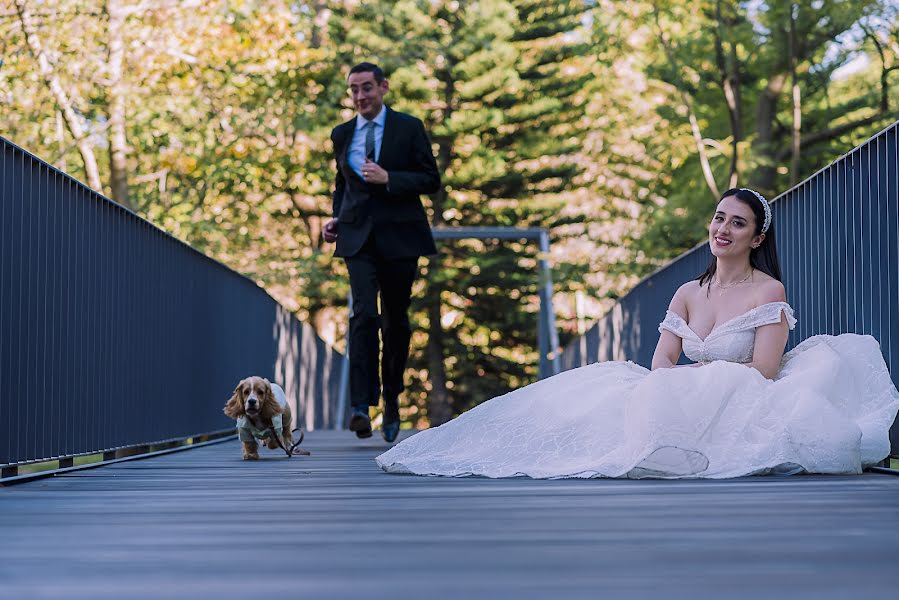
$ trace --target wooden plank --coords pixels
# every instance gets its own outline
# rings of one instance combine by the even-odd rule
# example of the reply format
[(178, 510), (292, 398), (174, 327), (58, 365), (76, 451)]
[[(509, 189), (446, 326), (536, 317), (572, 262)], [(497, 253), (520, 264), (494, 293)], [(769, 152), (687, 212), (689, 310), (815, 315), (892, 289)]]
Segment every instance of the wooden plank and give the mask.
[(0, 489), (0, 589), (3, 597), (118, 598), (202, 597), (244, 598), (281, 592), (317, 597), (574, 597), (758, 597), (834, 598), (899, 595), (899, 478), (893, 476), (752, 478), (725, 481), (509, 480), (427, 478), (384, 474), (371, 459), (387, 446), (377, 437), (360, 442), (350, 432), (310, 432), (304, 445), (314, 456), (289, 459), (270, 451), (257, 463), (243, 463), (237, 441), (149, 459), (122, 463)]

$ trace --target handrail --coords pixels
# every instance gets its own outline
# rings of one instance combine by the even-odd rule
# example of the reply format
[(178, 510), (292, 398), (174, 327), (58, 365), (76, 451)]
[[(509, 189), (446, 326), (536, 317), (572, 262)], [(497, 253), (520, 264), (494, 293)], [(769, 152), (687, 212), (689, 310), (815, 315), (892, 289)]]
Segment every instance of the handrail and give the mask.
[(140, 446), (151, 446), (223, 431), (235, 426), (220, 410), (239, 379), (251, 374), (261, 375), (282, 383), (300, 427), (307, 429), (340, 427), (345, 415), (337, 414), (337, 389), (343, 357), (252, 281), (196, 250), (0, 136), (0, 466), (7, 475), (18, 465), (56, 459), (67, 463), (78, 456)]

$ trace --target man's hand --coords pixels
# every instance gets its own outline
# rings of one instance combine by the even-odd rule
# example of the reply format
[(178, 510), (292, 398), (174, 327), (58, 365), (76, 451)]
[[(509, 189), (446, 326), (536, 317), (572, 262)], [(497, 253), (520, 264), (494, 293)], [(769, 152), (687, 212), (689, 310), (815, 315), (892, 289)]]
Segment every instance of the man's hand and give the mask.
[(332, 243), (336, 241), (338, 234), (338, 222), (336, 219), (332, 219), (323, 226), (322, 233), (323, 238), (325, 242)]
[(368, 183), (386, 185), (389, 181), (389, 176), (387, 172), (376, 163), (367, 158), (362, 167), (362, 172), (364, 180)]

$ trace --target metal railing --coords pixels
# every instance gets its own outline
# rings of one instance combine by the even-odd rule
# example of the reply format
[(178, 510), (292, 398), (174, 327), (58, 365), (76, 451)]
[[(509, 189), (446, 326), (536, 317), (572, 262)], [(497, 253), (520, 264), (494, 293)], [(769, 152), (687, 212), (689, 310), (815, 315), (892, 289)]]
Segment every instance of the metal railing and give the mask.
[[(878, 340), (894, 382), (899, 384), (899, 121), (777, 198), (771, 203), (787, 299), (794, 308), (799, 323), (790, 335), (787, 349), (814, 334), (869, 333)], [(705, 241), (639, 283), (581, 337), (572, 341), (562, 352), (562, 370), (600, 361), (629, 359), (649, 367), (659, 334), (657, 328), (676, 289), (683, 283), (698, 276), (707, 267), (711, 254)], [(891, 429), (892, 454), (899, 454), (899, 421)]]
[(341, 427), (345, 416), (337, 413), (339, 376), (345, 359), (253, 282), (197, 251), (6, 140), (0, 137), (0, 466), (14, 475), (15, 465), (109, 451), (234, 430), (234, 422), (223, 415), (222, 408), (238, 381), (249, 374), (263, 375), (282, 384), (294, 409), (297, 425), (307, 429)]

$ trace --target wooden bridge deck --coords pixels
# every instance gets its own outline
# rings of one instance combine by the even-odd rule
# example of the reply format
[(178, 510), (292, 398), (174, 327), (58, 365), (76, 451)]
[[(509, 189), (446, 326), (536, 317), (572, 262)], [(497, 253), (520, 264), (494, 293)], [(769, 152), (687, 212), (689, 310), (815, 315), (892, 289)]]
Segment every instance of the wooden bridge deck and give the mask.
[(345, 432), (312, 432), (304, 445), (315, 455), (287, 460), (273, 452), (257, 463), (242, 463), (236, 440), (145, 460), (119, 463), (0, 489), (0, 598), (413, 598), (504, 597), (677, 598), (802, 598), (899, 597), (899, 477), (871, 474), (855, 477), (750, 478), (726, 481), (554, 481), (421, 478), (383, 474), (371, 459), (386, 446), (377, 437), (362, 442)]

